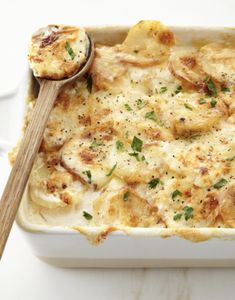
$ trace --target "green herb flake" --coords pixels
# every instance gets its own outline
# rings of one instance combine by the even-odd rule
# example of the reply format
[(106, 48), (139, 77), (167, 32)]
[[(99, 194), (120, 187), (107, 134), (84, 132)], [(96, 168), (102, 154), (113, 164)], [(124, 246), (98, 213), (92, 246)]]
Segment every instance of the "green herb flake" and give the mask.
[(117, 167), (117, 163), (116, 163), (109, 172), (110, 173), (106, 174), (107, 177), (111, 176), (116, 168)]
[(150, 111), (152, 112), (147, 112), (145, 115), (145, 119), (149, 119), (155, 121), (156, 123), (157, 119), (154, 111)]
[(145, 161), (146, 159), (144, 155), (142, 155), (140, 159), (141, 161)]
[(86, 80), (87, 85), (85, 86), (87, 86), (87, 90), (88, 90), (90, 94), (92, 90), (93, 81), (91, 73), (87, 78), (87, 82)]
[(233, 161), (235, 159), (235, 155), (227, 158), (226, 157), (226, 161)]
[(83, 217), (88, 220), (90, 220), (94, 217), (92, 215), (85, 211), (83, 211)]
[(210, 102), (212, 108), (214, 108), (216, 106), (217, 102), (215, 99), (212, 99)]
[(225, 86), (221, 88), (221, 90), (223, 93), (230, 92), (230, 88)]
[(217, 97), (217, 92), (216, 87), (214, 83), (211, 78), (207, 77), (204, 81), (206, 85), (208, 92), (208, 93), (214, 97)]
[(146, 104), (142, 99), (137, 99), (136, 104), (137, 102), (137, 107), (138, 109), (142, 109)]
[(193, 208), (189, 206), (185, 206), (183, 209), (184, 213), (184, 217), (186, 221), (190, 219), (191, 218), (193, 218)]
[(132, 153), (128, 153), (128, 155), (135, 157), (137, 161), (144, 161), (145, 160), (145, 156), (144, 155), (140, 155), (140, 153), (134, 152)]
[(212, 186), (216, 189), (219, 189), (226, 185), (228, 182), (226, 179), (222, 178)]
[(135, 152), (133, 153), (128, 153), (129, 156), (131, 156), (135, 157), (137, 161), (140, 161), (139, 154), (140, 153)]
[(159, 93), (160, 94), (162, 94), (166, 92), (167, 91), (167, 87), (161, 87)]
[(124, 146), (124, 145), (121, 141), (117, 140), (116, 143), (116, 149), (120, 151), (123, 150)]
[(202, 97), (199, 101), (199, 104), (205, 104), (206, 102), (207, 101), (203, 98)]
[(65, 47), (65, 48), (67, 51), (72, 60), (74, 60), (75, 56), (75, 54), (73, 50), (68, 42), (66, 42)]
[(180, 220), (183, 214), (181, 213), (177, 213), (179, 214), (175, 214), (173, 218), (174, 221), (176, 221)]
[(132, 111), (132, 108), (128, 105), (130, 104), (126, 104), (124, 105), (127, 111)]
[(158, 178), (155, 178), (153, 179), (152, 180), (148, 182), (149, 188), (152, 189), (156, 188), (156, 187), (159, 183), (162, 184), (164, 183)]
[(123, 196), (123, 200), (126, 201), (129, 199), (129, 191), (126, 191)]
[(177, 94), (181, 92), (182, 90), (182, 86), (180, 84), (176, 89), (174, 93)]
[(175, 190), (172, 194), (172, 198), (173, 200), (178, 196), (182, 196), (182, 194), (179, 190)]
[(135, 136), (134, 136), (131, 146), (132, 149), (136, 152), (141, 152), (142, 150), (143, 141), (138, 138)]
[(91, 144), (89, 148), (93, 150), (99, 146), (101, 146), (105, 144), (103, 143), (105, 142), (94, 139)]
[(92, 178), (91, 171), (90, 170), (86, 170), (86, 171), (81, 172), (86, 175), (88, 179), (88, 183), (91, 184), (92, 182)]
[(185, 108), (186, 108), (192, 111), (193, 109), (193, 107), (189, 104), (186, 103), (184, 104)]

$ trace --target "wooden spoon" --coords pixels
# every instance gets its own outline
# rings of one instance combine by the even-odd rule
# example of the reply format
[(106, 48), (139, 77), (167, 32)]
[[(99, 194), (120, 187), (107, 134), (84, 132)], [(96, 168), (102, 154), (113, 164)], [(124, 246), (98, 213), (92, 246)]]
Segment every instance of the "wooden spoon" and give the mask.
[(31, 118), (21, 142), (19, 150), (0, 202), (0, 259), (1, 259), (7, 240), (15, 218), (18, 208), (26, 186), (32, 167), (40, 146), (45, 128), (46, 128), (48, 118), (53, 107), (56, 98), (61, 88), (66, 84), (72, 81), (80, 79), (88, 70), (93, 60), (94, 54), (94, 46), (90, 37), (88, 35), (89, 43), (89, 49), (86, 62), (75, 75), (67, 79), (59, 80), (48, 80), (40, 78), (37, 78), (40, 85), (40, 91)]

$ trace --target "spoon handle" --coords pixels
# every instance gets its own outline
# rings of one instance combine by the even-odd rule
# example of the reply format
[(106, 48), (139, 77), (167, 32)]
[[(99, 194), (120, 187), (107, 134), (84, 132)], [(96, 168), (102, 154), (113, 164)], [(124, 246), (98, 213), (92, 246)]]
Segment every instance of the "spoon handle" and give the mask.
[(46, 127), (48, 118), (56, 98), (59, 92), (60, 86), (56, 81), (52, 81), (42, 80), (40, 88), (40, 92), (33, 111), (31, 118), (21, 142), (19, 150), (1, 199), (0, 204), (0, 259), (1, 259), (5, 246), (17, 212), (23, 194), (35, 159), (39, 149), (44, 131)]

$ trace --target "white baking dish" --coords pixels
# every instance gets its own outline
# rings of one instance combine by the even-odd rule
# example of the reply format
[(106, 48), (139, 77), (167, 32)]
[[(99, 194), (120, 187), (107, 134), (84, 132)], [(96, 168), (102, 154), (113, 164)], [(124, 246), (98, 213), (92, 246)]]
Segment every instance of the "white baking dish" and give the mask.
[[(60, 266), (71, 267), (154, 267), (158, 266), (165, 267), (188, 266), (235, 266), (235, 229), (210, 228), (190, 229), (129, 228), (123, 228), (122, 231), (110, 233), (107, 238), (102, 244), (95, 246), (89, 243), (86, 238), (81, 233), (87, 230), (97, 234), (106, 234), (106, 228), (83, 228), (81, 227), (76, 230), (70, 228), (37, 226), (28, 223), (24, 217), (24, 207), (25, 203), (24, 198), (18, 213), (17, 222), (25, 236), (29, 241), (35, 254), (44, 261)], [(235, 30), (226, 28), (204, 28), (192, 27), (188, 28), (178, 27), (170, 27), (175, 34), (178, 40), (188, 44), (201, 44), (212, 41), (225, 40), (228, 38), (235, 37)], [(112, 45), (114, 43), (121, 42), (124, 38), (128, 28), (112, 27), (104, 28), (88, 28), (89, 31), (96, 41), (106, 44)], [(18, 98), (24, 106), (24, 96)], [(198, 243), (186, 240), (182, 237), (190, 238)], [(27, 197), (27, 189), (24, 196)], [(29, 80), (32, 81), (32, 75)]]

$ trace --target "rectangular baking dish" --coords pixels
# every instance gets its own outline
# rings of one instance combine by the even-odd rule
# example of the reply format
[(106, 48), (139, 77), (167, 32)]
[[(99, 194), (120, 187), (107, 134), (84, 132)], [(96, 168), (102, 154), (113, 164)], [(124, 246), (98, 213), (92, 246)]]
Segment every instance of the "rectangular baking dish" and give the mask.
[[(92, 236), (92, 234), (102, 237), (108, 233), (107, 228), (87, 227), (81, 227), (76, 229), (57, 227), (49, 227), (37, 226), (28, 223), (24, 216), (24, 205), (26, 205), (27, 189), (26, 190), (17, 217), (17, 223), (32, 247), (34, 254), (44, 261), (59, 266), (70, 267), (168, 267), (235, 266), (235, 229), (211, 228), (183, 229), (166, 228), (168, 229), (156, 228), (124, 228), (120, 231), (116, 231), (109, 234), (104, 242), (96, 246), (91, 244), (82, 233), (88, 230)], [(231, 28), (214, 28), (182, 27), (170, 26), (170, 29), (175, 33), (177, 40), (189, 45), (202, 45), (206, 42), (220, 41), (224, 41), (235, 37), (235, 30)], [(122, 42), (128, 32), (128, 27), (118, 27), (103, 27), (95, 28), (91, 27), (87, 29), (96, 42), (108, 45)], [(30, 71), (28, 78), (24, 84), (23, 90), (26, 91), (29, 83), (31, 93), (38, 94), (38, 88)], [(23, 107), (25, 96), (17, 97)]]

